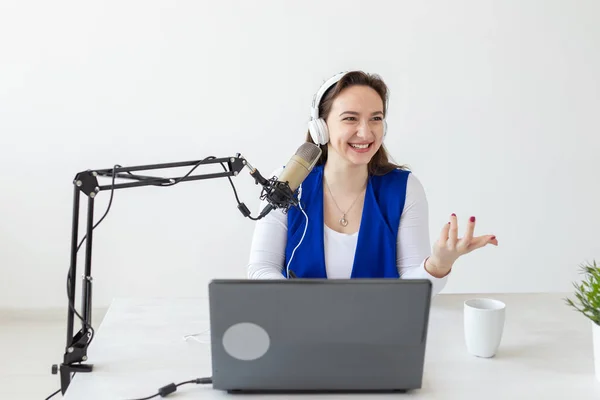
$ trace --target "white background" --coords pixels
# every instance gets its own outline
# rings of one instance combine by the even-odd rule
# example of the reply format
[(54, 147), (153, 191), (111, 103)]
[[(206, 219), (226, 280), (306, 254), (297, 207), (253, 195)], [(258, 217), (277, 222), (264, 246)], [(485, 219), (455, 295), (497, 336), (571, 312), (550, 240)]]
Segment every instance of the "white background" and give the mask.
[[(600, 257), (600, 23), (600, 1), (521, 1), (340, 1), (2, 1), (0, 5), (0, 307), (66, 307), (66, 281), (70, 247), (73, 177), (82, 170), (199, 159), (211, 155), (223, 157), (241, 153), (266, 175), (286, 162), (304, 140), (312, 96), (323, 81), (341, 70), (359, 69), (380, 74), (390, 88), (389, 132), (386, 143), (396, 162), (409, 165), (425, 186), (429, 201), (432, 240), (454, 211), (463, 226), (471, 214), (478, 218), (477, 234), (496, 233), (500, 244), (460, 258), (444, 292), (531, 292), (570, 291), (579, 263)], [(94, 306), (106, 306), (115, 296), (203, 296), (210, 278), (244, 277), (254, 223), (240, 215), (227, 179), (186, 183), (168, 188), (141, 188), (116, 191), (111, 213), (95, 231), (93, 260)], [(256, 213), (259, 190), (247, 173), (234, 179), (242, 200)], [(96, 201), (96, 221), (104, 212), (110, 194), (102, 191)], [(188, 169), (158, 171), (163, 175), (184, 174)], [(218, 171), (215, 167), (200, 167), (198, 173)], [(84, 269), (81, 251), (77, 284)], [(85, 223), (85, 200), (81, 219)]]

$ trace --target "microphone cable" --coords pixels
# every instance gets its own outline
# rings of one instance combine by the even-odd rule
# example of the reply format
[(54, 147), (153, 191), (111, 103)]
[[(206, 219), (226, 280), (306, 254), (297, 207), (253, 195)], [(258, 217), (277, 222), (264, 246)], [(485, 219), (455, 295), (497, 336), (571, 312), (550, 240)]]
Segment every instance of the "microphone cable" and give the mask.
[(130, 400), (149, 400), (159, 396), (161, 397), (165, 397), (170, 394), (176, 391), (178, 387), (187, 384), (195, 383), (196, 384), (212, 384), (212, 378), (198, 378), (196, 379), (187, 381), (176, 384), (172, 383), (163, 387), (159, 389), (157, 393), (147, 397), (143, 398), (135, 399)]
[(47, 397), (45, 400), (49, 400), (61, 391), (61, 389), (58, 389), (57, 391)]

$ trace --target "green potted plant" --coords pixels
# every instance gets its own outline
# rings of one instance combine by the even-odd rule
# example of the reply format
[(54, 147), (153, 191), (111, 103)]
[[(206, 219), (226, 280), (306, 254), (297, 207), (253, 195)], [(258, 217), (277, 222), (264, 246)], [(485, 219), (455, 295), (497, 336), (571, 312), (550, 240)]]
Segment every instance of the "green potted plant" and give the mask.
[(583, 280), (579, 283), (573, 283), (575, 290), (575, 295), (577, 303), (570, 299), (566, 299), (567, 304), (582, 314), (590, 320), (592, 325), (593, 347), (596, 378), (600, 381), (600, 265), (597, 265), (595, 260), (591, 263), (585, 263), (580, 266), (581, 272), (584, 276)]

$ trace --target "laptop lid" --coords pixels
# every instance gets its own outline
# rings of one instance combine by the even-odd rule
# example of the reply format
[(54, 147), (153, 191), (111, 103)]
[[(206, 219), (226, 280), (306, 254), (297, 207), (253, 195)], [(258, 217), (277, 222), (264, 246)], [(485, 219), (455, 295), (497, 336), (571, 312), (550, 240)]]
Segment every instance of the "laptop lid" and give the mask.
[(354, 391), (409, 390), (421, 387), (431, 298), (431, 284), (430, 280), (356, 279), (297, 279), (293, 280), (213, 280), (209, 285), (209, 296), (213, 385), (215, 389), (234, 391)]

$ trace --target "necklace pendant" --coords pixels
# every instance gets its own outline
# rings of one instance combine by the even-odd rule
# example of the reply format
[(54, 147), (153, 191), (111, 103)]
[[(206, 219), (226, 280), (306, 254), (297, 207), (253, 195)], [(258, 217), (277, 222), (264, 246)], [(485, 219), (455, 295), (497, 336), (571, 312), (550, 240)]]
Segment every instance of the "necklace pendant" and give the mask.
[(339, 221), (342, 226), (345, 227), (348, 225), (348, 222), (345, 217), (345, 213), (340, 220), (341, 221)]

